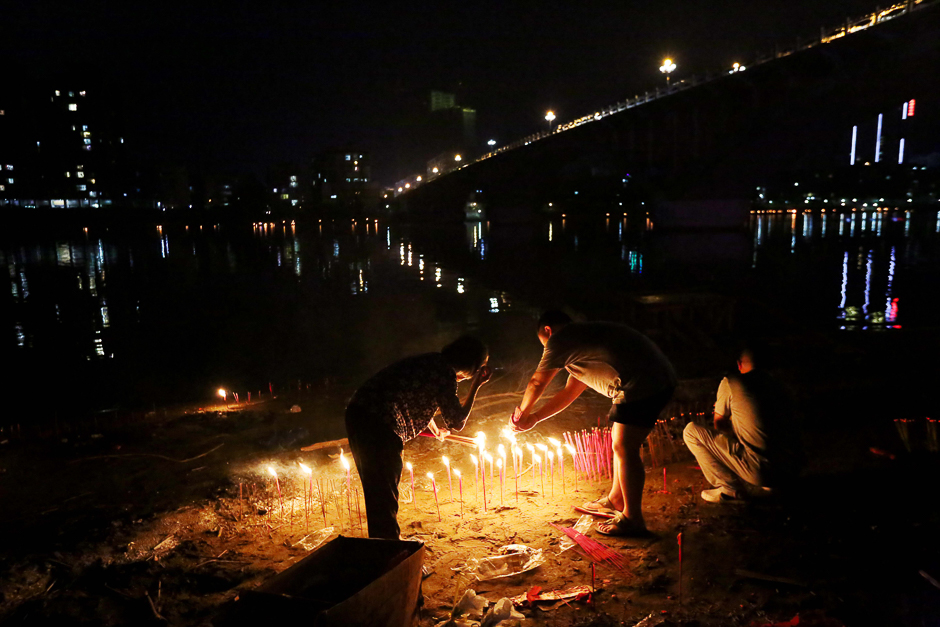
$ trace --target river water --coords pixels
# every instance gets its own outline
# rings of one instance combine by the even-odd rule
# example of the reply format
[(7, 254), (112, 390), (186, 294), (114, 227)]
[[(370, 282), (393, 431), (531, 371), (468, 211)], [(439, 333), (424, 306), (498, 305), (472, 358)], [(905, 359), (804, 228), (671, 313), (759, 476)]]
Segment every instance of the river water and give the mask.
[[(463, 331), (477, 332), (491, 344), (494, 362), (534, 364), (539, 352), (532, 321), (542, 307), (563, 306), (590, 318), (629, 318), (651, 333), (661, 324), (679, 324), (688, 338), (700, 332), (722, 341), (740, 331), (772, 333), (777, 327), (849, 334), (890, 333), (934, 324), (940, 263), (940, 212), (921, 210), (753, 213), (747, 232), (661, 232), (640, 213), (614, 213), (578, 219), (559, 216), (525, 224), (414, 225), (379, 219), (300, 220), (286, 223), (206, 225), (171, 224), (120, 230), (96, 227), (51, 235), (26, 235), (0, 244), (0, 259), (8, 272), (9, 288), (0, 302), (1, 355), (13, 372), (6, 378), (10, 412), (42, 413), (70, 408), (94, 409), (208, 399), (218, 387), (246, 391), (311, 383), (349, 390), (375, 370), (403, 355), (436, 348)], [(639, 320), (638, 296), (668, 293), (680, 301)]]

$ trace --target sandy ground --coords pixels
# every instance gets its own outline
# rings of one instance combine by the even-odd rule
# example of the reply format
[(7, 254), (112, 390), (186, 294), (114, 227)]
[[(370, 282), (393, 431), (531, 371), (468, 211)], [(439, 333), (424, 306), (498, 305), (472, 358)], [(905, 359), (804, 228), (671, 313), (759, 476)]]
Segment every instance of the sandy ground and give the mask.
[[(349, 501), (336, 449), (301, 454), (300, 446), (329, 438), (316, 416), (340, 411), (342, 399), (300, 392), (245, 406), (168, 410), (95, 425), (43, 439), (9, 438), (2, 446), (0, 481), (3, 499), (0, 617), (3, 624), (207, 624), (243, 590), (254, 588), (310, 553), (305, 547), (325, 525), (346, 536), (362, 536), (355, 500), (362, 492), (353, 471)], [(644, 507), (653, 538), (639, 540), (603, 537), (593, 528), (587, 535), (624, 554), (630, 566), (625, 573), (598, 564), (592, 600), (525, 607), (523, 624), (570, 625), (633, 625), (652, 616), (644, 625), (765, 625), (801, 618), (801, 625), (939, 624), (940, 594), (918, 571), (940, 578), (940, 504), (925, 482), (937, 472), (936, 456), (899, 453), (895, 460), (867, 452), (870, 444), (897, 451), (896, 443), (876, 430), (815, 428), (806, 435), (812, 463), (798, 494), (737, 505), (711, 505), (697, 496), (706, 484), (687, 452), (668, 463), (665, 494), (661, 468), (649, 468)], [(403, 476), (400, 521), (404, 536), (425, 541), (430, 575), (424, 580), (420, 625), (434, 625), (447, 617), (455, 600), (469, 588), (493, 602), (539, 586), (546, 591), (592, 584), (591, 563), (575, 549), (561, 552), (562, 535), (547, 523), (573, 526), (579, 517), (572, 506), (606, 493), (607, 482), (580, 480), (576, 489), (569, 457), (563, 489), (559, 473), (542, 488), (525, 475), (517, 501), (513, 482), (507, 478), (500, 507), (498, 482), (488, 484), (488, 509), (482, 512), (482, 488), (475, 492), (470, 448), (420, 437), (406, 446), (405, 457), (416, 469), (416, 503), (411, 501), (408, 472)], [(546, 561), (529, 573), (480, 582), (462, 569), (473, 559), (491, 556), (510, 543), (542, 550)], [(520, 439), (526, 443), (595, 425), (608, 409), (605, 399), (586, 395), (564, 414)], [(488, 389), (466, 431), (483, 431), (495, 442), (515, 399)], [(306, 503), (299, 461), (309, 465), (328, 498), (324, 510), (316, 499)], [(464, 473), (462, 516), (456, 478), (452, 501), (441, 455)], [(712, 382), (688, 386), (688, 398), (709, 398)], [(437, 479), (440, 520), (426, 473), (431, 470)], [(677, 539), (683, 533), (682, 598)], [(277, 470), (282, 500), (268, 467)]]

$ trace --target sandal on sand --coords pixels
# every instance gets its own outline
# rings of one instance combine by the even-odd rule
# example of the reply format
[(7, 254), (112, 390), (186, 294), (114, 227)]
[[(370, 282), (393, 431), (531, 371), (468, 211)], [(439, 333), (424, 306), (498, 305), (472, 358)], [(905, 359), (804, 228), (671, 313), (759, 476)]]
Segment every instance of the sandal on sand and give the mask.
[(600, 517), (611, 518), (615, 517), (619, 512), (613, 506), (609, 498), (605, 496), (594, 501), (588, 502), (574, 508), (578, 512)]
[[(633, 538), (649, 538), (653, 535), (647, 528), (638, 526), (631, 522), (623, 514), (619, 514), (608, 521), (598, 523), (596, 527), (598, 532), (604, 535), (611, 536)], [(607, 526), (607, 531), (601, 528)]]

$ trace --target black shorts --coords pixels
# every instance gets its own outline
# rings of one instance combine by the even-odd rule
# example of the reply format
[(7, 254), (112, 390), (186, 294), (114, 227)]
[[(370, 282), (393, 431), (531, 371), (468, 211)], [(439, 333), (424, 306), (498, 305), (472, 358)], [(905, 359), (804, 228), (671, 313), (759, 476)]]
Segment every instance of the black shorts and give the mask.
[(672, 398), (675, 388), (669, 388), (652, 396), (636, 401), (625, 403), (613, 404), (608, 415), (609, 421), (644, 428), (652, 428), (658, 419), (660, 414)]

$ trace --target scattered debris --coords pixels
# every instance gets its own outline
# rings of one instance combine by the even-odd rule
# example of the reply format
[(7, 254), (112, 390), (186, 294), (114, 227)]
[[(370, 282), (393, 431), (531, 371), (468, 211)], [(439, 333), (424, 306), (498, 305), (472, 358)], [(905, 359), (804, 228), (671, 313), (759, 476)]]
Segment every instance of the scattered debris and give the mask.
[(471, 559), (465, 565), (454, 570), (465, 571), (474, 576), (477, 580), (482, 581), (506, 577), (530, 571), (542, 564), (545, 560), (542, 549), (534, 549), (525, 545), (512, 544), (501, 548), (499, 555), (480, 559)]
[(540, 586), (534, 586), (525, 593), (511, 598), (511, 600), (515, 606), (532, 605), (536, 603), (543, 602), (572, 601), (570, 600), (583, 601), (589, 601), (592, 593), (590, 586), (582, 585), (562, 590), (558, 590), (542, 592)]

